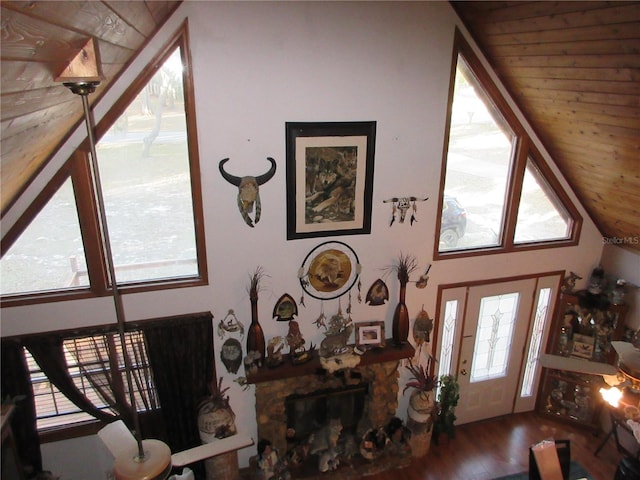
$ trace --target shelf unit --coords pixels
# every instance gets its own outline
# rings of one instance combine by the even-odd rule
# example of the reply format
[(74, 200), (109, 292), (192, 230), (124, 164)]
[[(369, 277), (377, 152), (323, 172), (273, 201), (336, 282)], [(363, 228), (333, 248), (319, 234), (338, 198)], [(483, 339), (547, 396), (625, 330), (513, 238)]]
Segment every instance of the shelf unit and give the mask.
[[(611, 304), (606, 295), (592, 295), (585, 291), (581, 291), (574, 294), (561, 294), (557, 311), (551, 327), (546, 353), (556, 355), (612, 364), (616, 361), (616, 354), (611, 345), (611, 341), (622, 340), (624, 332), (624, 323), (627, 306)], [(603, 403), (599, 390), (606, 385), (601, 376), (582, 374), (569, 371), (553, 369), (544, 369), (537, 404), (537, 411), (542, 414), (597, 431), (600, 427), (599, 416)]]

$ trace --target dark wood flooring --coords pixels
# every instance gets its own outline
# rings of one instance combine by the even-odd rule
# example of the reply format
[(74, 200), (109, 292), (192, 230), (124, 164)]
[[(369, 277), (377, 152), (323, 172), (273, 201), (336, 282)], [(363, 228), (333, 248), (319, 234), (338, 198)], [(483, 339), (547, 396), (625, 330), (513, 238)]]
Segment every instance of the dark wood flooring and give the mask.
[[(487, 480), (528, 470), (530, 446), (545, 439), (568, 439), (571, 443), (571, 459), (580, 463), (590, 474), (593, 480), (613, 480), (618, 465), (624, 455), (618, 452), (614, 437), (610, 436), (596, 457), (594, 452), (606, 437), (606, 431), (596, 435), (590, 431), (529, 412), (501, 417), (494, 419), (457, 426), (455, 438), (439, 445), (432, 444), (427, 455), (419, 459), (403, 459), (400, 463), (406, 467), (386, 470), (380, 473), (366, 475), (363, 480)], [(320, 474), (316, 471), (310, 476), (295, 474), (291, 479), (309, 478), (325, 480), (351, 480), (363, 477), (342, 466), (335, 471)], [(629, 433), (621, 432), (622, 445), (637, 450), (637, 442)], [(241, 470), (241, 479), (257, 479), (251, 468)], [(380, 470), (379, 465), (373, 464), (373, 471)]]
[(547, 438), (571, 440), (571, 459), (577, 461), (591, 474), (594, 480), (613, 480), (618, 464), (623, 457), (617, 450), (613, 436), (611, 436), (596, 458), (593, 453), (607, 434), (602, 432), (597, 436), (589, 431), (549, 419), (531, 412), (506, 416), (495, 419), (458, 426), (456, 430), (456, 437), (445, 444), (432, 445), (427, 455), (420, 459), (413, 459), (409, 467), (393, 470), (367, 477), (368, 480), (487, 480), (506, 475), (528, 470), (528, 450), (529, 446)]

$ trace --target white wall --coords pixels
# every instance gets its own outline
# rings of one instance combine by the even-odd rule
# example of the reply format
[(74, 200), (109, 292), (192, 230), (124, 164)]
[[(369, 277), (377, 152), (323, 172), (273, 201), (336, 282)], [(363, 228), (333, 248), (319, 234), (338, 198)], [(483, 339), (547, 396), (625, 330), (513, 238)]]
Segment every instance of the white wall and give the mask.
[[(286, 241), (285, 126), (286, 121), (377, 121), (372, 223), (372, 234), (339, 237), (356, 251), (362, 264), (362, 294), (400, 252), (416, 255), (422, 269), (432, 262), (437, 203), (454, 30), (457, 19), (448, 2), (369, 3), (307, 2), (184, 2), (164, 30), (106, 97), (105, 104), (113, 100), (186, 16), (189, 22), (195, 85), (210, 286), (133, 295), (123, 298), (128, 320), (210, 310), (219, 322), (232, 307), (247, 327), (251, 317), (247, 289), (249, 276), (260, 264), (268, 274), (259, 302), (260, 322), (268, 338), (286, 333), (287, 325), (270, 319), (275, 301), (286, 291), (297, 299), (302, 295), (296, 272), (308, 252), (327, 238)], [(410, 287), (406, 299), (413, 319), (423, 306), (434, 314), (437, 285), (560, 270), (588, 273), (599, 261), (603, 245), (600, 235), (581, 207), (585, 220), (580, 245), (566, 248), (433, 262), (429, 285), (424, 291)], [(88, 324), (115, 322), (109, 298), (5, 309), (2, 313), (2, 335), (53, 330)], [(262, 219), (253, 230), (244, 223), (236, 209), (236, 189), (224, 181), (218, 171), (218, 160), (230, 156), (229, 170), (240, 175), (262, 173), (267, 167), (266, 156), (273, 156), (279, 165), (275, 177), (261, 188)], [(239, 430), (256, 438), (253, 387), (244, 392), (218, 361), (217, 369), (229, 391)], [(390, 206), (381, 202), (385, 198), (411, 195), (432, 197), (418, 206), (417, 223), (389, 226)], [(384, 320), (389, 333), (398, 288), (391, 277), (387, 278), (393, 300), (385, 307), (372, 307), (353, 302), (353, 317), (355, 321)], [(306, 296), (306, 308), (300, 307), (299, 320), (308, 343), (319, 344), (323, 334), (311, 323), (320, 313), (321, 303)], [(54, 459), (64, 457), (57, 446), (44, 445), (45, 465), (54, 465)], [(324, 312), (329, 316), (338, 310), (338, 300), (324, 302)], [(240, 466), (246, 465), (253, 448), (240, 451)], [(107, 108), (104, 104), (95, 110), (98, 120)], [(405, 400), (400, 398), (399, 416), (404, 416)], [(67, 458), (79, 458), (73, 449), (70, 443)], [(81, 131), (69, 142), (80, 141)], [(216, 353), (221, 343), (216, 336)]]

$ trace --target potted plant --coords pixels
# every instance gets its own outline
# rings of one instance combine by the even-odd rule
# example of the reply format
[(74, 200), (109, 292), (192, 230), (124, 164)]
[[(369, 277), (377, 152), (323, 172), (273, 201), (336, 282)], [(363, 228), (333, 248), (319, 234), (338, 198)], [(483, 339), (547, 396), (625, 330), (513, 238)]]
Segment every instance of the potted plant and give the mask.
[(455, 434), (455, 407), (457, 406), (459, 398), (459, 385), (457, 381), (457, 377), (453, 375), (444, 375), (440, 377), (439, 384), (440, 389), (437, 404), (437, 414), (434, 425), (433, 440), (438, 445), (440, 435), (445, 435), (449, 438), (454, 438)]
[(427, 454), (429, 449), (435, 416), (438, 413), (434, 396), (434, 390), (438, 384), (436, 375), (432, 373), (433, 365), (435, 359), (429, 355), (427, 361), (426, 365), (414, 365), (412, 362), (406, 367), (412, 375), (411, 379), (406, 383), (403, 393), (409, 388), (413, 389), (409, 400), (408, 411), (408, 419), (407, 426), (411, 433), (411, 437), (409, 443), (414, 457), (422, 457)]

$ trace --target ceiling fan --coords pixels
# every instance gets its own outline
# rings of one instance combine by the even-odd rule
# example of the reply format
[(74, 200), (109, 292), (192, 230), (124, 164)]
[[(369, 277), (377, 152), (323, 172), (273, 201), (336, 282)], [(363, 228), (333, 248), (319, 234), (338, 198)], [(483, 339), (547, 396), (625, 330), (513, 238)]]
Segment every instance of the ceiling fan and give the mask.
[(159, 440), (151, 439), (142, 440), (139, 433), (140, 428), (131, 376), (131, 366), (124, 336), (125, 316), (124, 308), (116, 278), (114, 261), (110, 242), (98, 165), (88, 97), (100, 83), (103, 77), (99, 60), (99, 55), (95, 39), (90, 38), (75, 57), (55, 80), (61, 82), (75, 94), (79, 95), (82, 99), (91, 156), (91, 164), (94, 192), (98, 209), (98, 220), (107, 269), (112, 290), (119, 335), (122, 347), (127, 381), (133, 416), (134, 432), (130, 431), (122, 420), (115, 421), (98, 432), (98, 436), (105, 444), (114, 457), (114, 472), (116, 480), (162, 480), (167, 478), (172, 468), (184, 466), (221, 454), (253, 445), (254, 441), (249, 437), (237, 434), (173, 454), (167, 444)]
[(629, 386), (636, 391), (640, 391), (640, 351), (632, 344), (628, 342), (618, 341), (613, 341), (611, 344), (618, 356), (617, 366), (605, 363), (596, 362), (583, 359), (550, 354), (542, 354), (539, 358), (541, 365), (546, 368), (569, 371), (577, 373), (595, 375), (601, 375), (606, 383), (611, 386)]
[(114, 475), (117, 480), (158, 480), (166, 478), (173, 467), (183, 467), (211, 457), (250, 446), (255, 443), (252, 438), (237, 434), (176, 453), (171, 454), (169, 447), (163, 442), (154, 439), (142, 440), (143, 456), (139, 455), (137, 440), (121, 419), (107, 425), (98, 432), (98, 436), (114, 457)]

